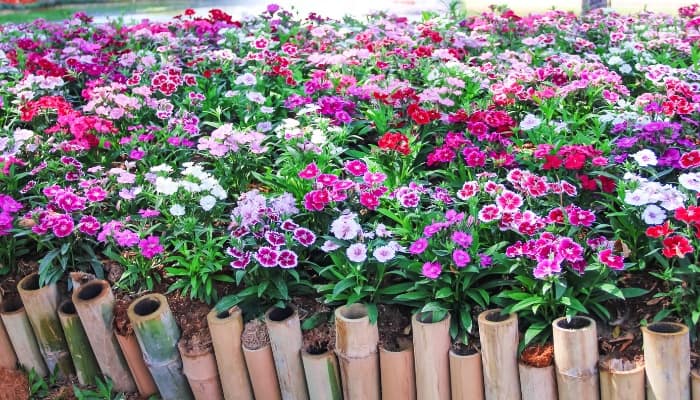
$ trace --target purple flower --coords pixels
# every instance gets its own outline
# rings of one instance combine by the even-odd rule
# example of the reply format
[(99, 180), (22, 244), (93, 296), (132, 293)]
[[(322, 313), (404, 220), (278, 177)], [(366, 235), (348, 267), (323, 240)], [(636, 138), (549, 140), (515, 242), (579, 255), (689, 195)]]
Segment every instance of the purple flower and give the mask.
[(466, 249), (470, 247), (472, 243), (472, 237), (470, 234), (460, 231), (454, 231), (451, 237), (453, 241), (454, 242), (459, 245)]
[(492, 266), (493, 262), (493, 261), (492, 257), (488, 255), (483, 253), (479, 253), (478, 256), (480, 260), (480, 264), (482, 268), (488, 268)]
[(277, 232), (270, 231), (265, 233), (265, 238), (268, 243), (273, 246), (278, 247), (284, 245), (286, 241), (285, 236)]
[(278, 262), (279, 266), (284, 269), (297, 267), (298, 262), (298, 258), (296, 253), (290, 250), (284, 250), (279, 253)]
[(249, 264), (250, 260), (250, 253), (244, 253), (241, 257), (236, 260), (235, 260), (230, 263), (231, 267), (235, 269), (243, 269)]
[(427, 249), (428, 245), (428, 240), (425, 238), (420, 238), (412, 243), (409, 248), (409, 253), (415, 255), (421, 254)]
[(315, 242), (316, 238), (315, 234), (308, 229), (304, 228), (295, 229), (293, 234), (295, 239), (301, 244), (306, 247), (310, 246)]
[(139, 243), (139, 238), (137, 234), (129, 230), (125, 230), (121, 231), (113, 231), (112, 235), (116, 240), (118, 245), (122, 247), (130, 247), (135, 245)]
[(279, 253), (275, 250), (269, 247), (260, 247), (254, 256), (257, 261), (264, 267), (274, 267), (278, 264)]
[(442, 271), (442, 267), (439, 262), (425, 262), (422, 267), (422, 274), (426, 277), (430, 279), (437, 279), (440, 275)]
[(350, 261), (360, 263), (365, 261), (367, 257), (367, 250), (366, 246), (362, 243), (356, 243), (349, 246), (346, 251), (347, 256)]
[(279, 10), (280, 6), (276, 4), (272, 3), (267, 5), (267, 10), (270, 14), (274, 14), (275, 12)]
[(300, 226), (292, 221), (293, 220), (288, 219), (284, 221), (283, 221), (281, 225), (281, 229), (287, 231), (293, 231), (299, 227)]
[(452, 256), (454, 262), (457, 267), (462, 268), (468, 265), (471, 260), (470, 256), (469, 255), (466, 251), (459, 249), (457, 249), (453, 251)]
[(139, 247), (143, 256), (148, 259), (151, 259), (155, 256), (162, 253), (164, 250), (163, 246), (160, 243), (158, 236), (151, 235), (145, 239), (139, 240)]
[(157, 217), (161, 214), (158, 210), (150, 209), (140, 209), (139, 212), (142, 218), (148, 218)]

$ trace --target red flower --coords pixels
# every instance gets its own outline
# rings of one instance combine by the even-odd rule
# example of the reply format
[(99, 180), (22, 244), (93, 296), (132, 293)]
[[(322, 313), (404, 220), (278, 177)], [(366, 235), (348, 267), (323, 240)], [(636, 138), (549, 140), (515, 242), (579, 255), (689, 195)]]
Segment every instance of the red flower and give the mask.
[(557, 169), (561, 167), (563, 162), (560, 158), (554, 155), (546, 155), (544, 156), (545, 160), (545, 164), (541, 167), (545, 170)]
[(384, 135), (379, 139), (378, 144), (379, 147), (384, 150), (394, 150), (404, 155), (408, 155), (410, 152), (410, 148), (408, 144), (408, 138), (404, 135), (400, 133), (393, 133), (389, 132)]
[(578, 170), (584, 167), (586, 160), (586, 155), (580, 152), (576, 152), (567, 156), (564, 162), (564, 168), (571, 170)]
[(693, 252), (694, 250), (688, 239), (679, 235), (668, 237), (662, 241), (664, 247), (662, 252), (665, 257), (670, 258), (676, 256), (680, 258), (683, 258), (685, 254)]
[(679, 161), (680, 166), (684, 168), (689, 168), (693, 167), (700, 166), (700, 151), (694, 150), (682, 155)]
[(674, 232), (670, 226), (670, 222), (666, 221), (663, 225), (659, 225), (648, 227), (646, 230), (646, 234), (648, 237), (655, 238), (665, 237)]
[(686, 223), (687, 224), (695, 224), (700, 223), (700, 207), (691, 205), (686, 208), (681, 207), (675, 210), (674, 217), (678, 220)]

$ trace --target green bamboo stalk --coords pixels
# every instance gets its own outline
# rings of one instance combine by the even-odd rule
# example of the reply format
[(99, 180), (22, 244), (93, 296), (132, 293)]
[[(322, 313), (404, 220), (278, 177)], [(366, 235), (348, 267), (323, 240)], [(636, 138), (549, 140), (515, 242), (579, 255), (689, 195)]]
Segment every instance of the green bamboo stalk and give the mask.
[(178, 399), (193, 399), (193, 395), (182, 370), (182, 361), (177, 346), (180, 336), (180, 331), (169, 307), (165, 296), (156, 293), (143, 296), (132, 302), (127, 311), (130, 320), (142, 351), (145, 362), (152, 374), (163, 400)]
[(338, 363), (335, 354), (329, 351), (319, 354), (312, 354), (304, 350), (302, 354), (302, 358), (307, 385), (310, 399), (315, 400), (342, 400), (342, 393)]
[(50, 371), (54, 371), (56, 367), (63, 376), (68, 376), (74, 373), (74, 369), (68, 348), (57, 313), (59, 295), (56, 283), (40, 287), (38, 273), (32, 273), (18, 282), (17, 288), (23, 303), (43, 357)]
[(79, 382), (84, 385), (93, 384), (97, 383), (95, 378), (100, 374), (99, 366), (90, 346), (89, 341), (74, 305), (71, 300), (66, 300), (61, 305), (58, 310), (59, 319), (61, 324), (76, 372)]

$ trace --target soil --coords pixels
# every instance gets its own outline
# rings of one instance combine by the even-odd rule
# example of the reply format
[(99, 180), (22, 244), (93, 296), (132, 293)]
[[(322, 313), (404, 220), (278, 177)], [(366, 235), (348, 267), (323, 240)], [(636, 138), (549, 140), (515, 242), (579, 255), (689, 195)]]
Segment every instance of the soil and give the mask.
[(0, 294), (3, 298), (10, 297), (14, 294), (18, 294), (17, 288), (17, 284), (21, 279), (30, 274), (38, 271), (38, 262), (30, 260), (17, 260), (17, 267), (12, 274), (4, 275), (0, 284)]
[(399, 351), (406, 346), (405, 341), (412, 341), (411, 322), (411, 316), (409, 308), (396, 305), (390, 305), (380, 304), (378, 307), (378, 317), (379, 345), (389, 351)]
[(329, 351), (333, 351), (335, 347), (335, 328), (333, 324), (329, 322), (325, 322), (311, 329), (303, 332), (303, 349), (310, 354), (322, 354)]
[[(332, 315), (332, 311), (330, 307), (311, 297), (303, 297), (301, 296), (292, 298), (292, 303), (297, 309), (302, 326), (303, 349), (311, 354), (320, 354), (331, 351), (335, 348), (335, 329), (334, 325), (330, 320)], [(311, 321), (314, 326), (310, 329), (304, 330), (304, 322)]]
[(26, 399), (30, 396), (29, 387), (29, 383), (26, 375), (19, 371), (2, 368), (0, 371), (0, 400), (9, 400)]
[(184, 348), (187, 353), (199, 353), (206, 352), (213, 349), (212, 341), (210, 332), (208, 328), (207, 318), (210, 308), (206, 303), (188, 297), (184, 297), (177, 293), (165, 294), (171, 310), (181, 330), (181, 339), (184, 343)]
[(244, 330), (242, 334), (242, 343), (245, 348), (249, 350), (257, 350), (264, 347), (270, 343), (270, 340), (266, 326), (264, 322), (258, 319), (254, 319), (245, 324)]
[(128, 293), (121, 291), (115, 292), (114, 321), (114, 330), (120, 335), (125, 336), (129, 336), (133, 334), (133, 328), (129, 319), (128, 316), (127, 310), (133, 299)]
[(538, 368), (544, 368), (553, 365), (554, 359), (554, 351), (553, 344), (549, 343), (541, 345), (532, 345), (525, 348), (521, 355), (520, 360), (527, 365)]

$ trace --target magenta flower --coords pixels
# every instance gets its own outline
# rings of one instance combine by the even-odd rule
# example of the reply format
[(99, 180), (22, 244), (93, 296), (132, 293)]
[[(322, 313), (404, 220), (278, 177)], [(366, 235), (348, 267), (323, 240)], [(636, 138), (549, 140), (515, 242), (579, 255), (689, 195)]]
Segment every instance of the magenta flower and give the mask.
[(232, 261), (230, 264), (232, 268), (237, 269), (243, 269), (249, 264), (250, 260), (250, 253), (246, 253), (236, 260)]
[(422, 274), (426, 277), (430, 279), (437, 279), (440, 275), (442, 271), (442, 267), (439, 262), (425, 262), (422, 267)]
[(140, 209), (139, 212), (142, 218), (148, 218), (157, 217), (161, 214), (158, 210), (150, 209)]
[(112, 234), (116, 241), (119, 246), (124, 247), (130, 247), (135, 245), (139, 243), (139, 238), (137, 234), (129, 230), (118, 231), (114, 230)]
[(267, 242), (271, 245), (275, 247), (278, 247), (284, 245), (286, 241), (284, 235), (277, 232), (269, 231), (265, 233), (265, 238)]
[(290, 250), (282, 250), (279, 254), (278, 263), (280, 267), (285, 269), (289, 268), (293, 268), (297, 266), (298, 262), (298, 258), (296, 253)]
[(60, 238), (69, 236), (73, 231), (74, 227), (74, 223), (72, 219), (69, 215), (61, 215), (54, 218), (52, 222), (52, 231), (55, 236)]
[(565, 237), (560, 240), (558, 244), (557, 249), (558, 254), (566, 260), (570, 262), (574, 262), (579, 261), (583, 259), (583, 248), (578, 243), (574, 242), (571, 238)]
[(278, 264), (279, 253), (275, 250), (269, 247), (260, 247), (254, 256), (257, 261), (264, 267), (274, 267)]
[(346, 172), (352, 175), (357, 177), (362, 176), (368, 171), (367, 165), (363, 162), (359, 160), (353, 160), (345, 163), (344, 168)]
[(62, 209), (67, 212), (79, 211), (85, 209), (85, 198), (78, 196), (71, 192), (63, 190), (56, 194), (54, 200), (58, 206)]
[(453, 241), (454, 242), (459, 245), (466, 249), (470, 247), (472, 243), (472, 237), (470, 234), (460, 231), (457, 231), (453, 232), (451, 237)]
[(620, 270), (624, 269), (624, 258), (620, 256), (613, 254), (613, 251), (610, 249), (605, 249), (599, 253), (598, 257), (599, 261), (608, 267), (614, 270)]
[(380, 184), (384, 182), (386, 180), (387, 176), (383, 173), (379, 172), (373, 173), (369, 172), (365, 172), (363, 175), (363, 179), (366, 184), (371, 185)]
[(283, 221), (280, 227), (281, 227), (282, 230), (289, 231), (293, 231), (299, 227), (300, 226), (288, 218), (287, 220)]
[(359, 199), (361, 204), (365, 207), (371, 210), (375, 210), (379, 205), (379, 198), (373, 194), (368, 192), (364, 192), (360, 194), (360, 198)]
[(319, 176), (320, 175), (320, 171), (318, 167), (315, 162), (311, 162), (313, 163), (308, 164), (303, 170), (298, 173), (298, 176), (303, 179), (313, 179)]
[(295, 229), (293, 234), (295, 239), (301, 244), (306, 247), (310, 246), (315, 242), (316, 238), (314, 233), (308, 229), (304, 228)]
[(452, 256), (454, 262), (457, 267), (462, 268), (468, 265), (471, 260), (470, 256), (469, 255), (466, 251), (459, 249), (457, 249), (453, 251)]
[(557, 274), (561, 272), (561, 264), (562, 260), (559, 258), (546, 258), (539, 261), (536, 267), (533, 272), (534, 277), (538, 279), (543, 279), (550, 276)]
[(145, 239), (139, 240), (139, 246), (142, 255), (146, 258), (151, 259), (155, 256), (162, 253), (164, 250), (163, 246), (160, 243), (158, 236), (151, 235)]
[(409, 248), (409, 253), (413, 255), (416, 255), (421, 254), (427, 249), (428, 245), (428, 240), (425, 238), (420, 238), (412, 243)]
[(99, 221), (95, 217), (91, 216), (83, 216), (79, 222), (78, 227), (79, 231), (86, 234), (91, 236), (95, 236), (99, 230), (101, 225)]

